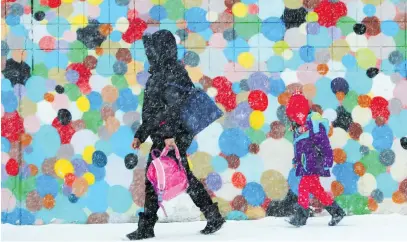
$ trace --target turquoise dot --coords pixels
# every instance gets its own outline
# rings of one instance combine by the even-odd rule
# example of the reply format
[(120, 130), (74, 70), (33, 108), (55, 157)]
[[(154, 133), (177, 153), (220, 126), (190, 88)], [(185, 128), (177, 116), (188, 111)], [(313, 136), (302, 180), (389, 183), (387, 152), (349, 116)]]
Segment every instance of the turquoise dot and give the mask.
[(197, 7), (194, 7), (187, 10), (184, 15), (187, 22), (187, 28), (193, 32), (200, 32), (208, 28), (210, 25), (206, 18), (207, 11), (201, 8)]
[(122, 213), (126, 212), (130, 207), (132, 204), (132, 197), (128, 189), (127, 189), (122, 186), (117, 185), (110, 187), (110, 188), (108, 192), (108, 204), (111, 209), (115, 212)]
[(241, 220), (247, 220), (248, 218), (246, 214), (241, 211), (237, 211), (236, 210), (229, 212), (226, 217), (227, 220), (236, 220), (240, 221)]
[[(56, 50), (50, 52), (46, 52), (44, 53), (45, 61), (45, 67), (46, 65), (47, 69), (51, 69), (60, 66), (58, 65), (62, 66), (63, 63), (58, 63), (59, 55), (60, 57), (60, 52)], [(64, 56), (66, 55), (61, 55)]]
[(110, 76), (113, 71), (113, 65), (116, 61), (116, 59), (114, 56), (110, 55), (103, 55), (99, 57), (98, 60), (96, 68), (96, 72), (100, 75), (105, 76)]
[(402, 62), (395, 66), (394, 71), (399, 73), (402, 76), (406, 78), (407, 76), (407, 62), (406, 60)]
[(223, 154), (227, 155), (231, 155), (233, 154), (242, 157), (246, 155), (249, 152), (248, 147), (250, 145), (250, 141), (246, 134), (240, 129), (232, 128), (233, 129), (228, 129), (224, 130), (219, 139), (219, 146)]
[(399, 26), (395, 21), (391, 20), (386, 20), (381, 22), (381, 29), (382, 33), (388, 36), (396, 36), (399, 30)]
[(240, 160), (240, 164), (237, 170), (243, 174), (248, 182), (260, 182), (261, 176), (264, 170), (264, 167), (263, 162), (257, 155), (249, 154), (239, 159)]
[(14, 90), (11, 83), (9, 79), (4, 78), (4, 79), (1, 80), (1, 90), (5, 92), (6, 91), (12, 91)]
[(359, 180), (359, 176), (356, 175), (353, 169), (353, 164), (351, 163), (346, 162), (342, 164), (338, 164), (333, 167), (332, 172), (335, 176), (338, 181), (344, 186), (344, 195), (349, 195), (353, 194), (357, 192), (357, 181)]
[(1, 137), (1, 151), (7, 153), (9, 152), (11, 145), (8, 139), (4, 137)]
[(17, 109), (18, 105), (18, 101), (16, 96), (13, 91), (6, 91), (8, 92), (2, 91), (1, 102), (4, 108), (4, 111), (7, 112), (13, 112)]
[(221, 173), (225, 171), (228, 167), (228, 163), (226, 159), (220, 156), (216, 156), (212, 158), (211, 163), (213, 168), (217, 173)]
[(278, 56), (272, 56), (266, 61), (268, 71), (273, 72), (282, 72), (284, 69), (284, 59), (282, 57)]
[(326, 27), (321, 26), (319, 29), (319, 30), (318, 34), (314, 35), (307, 35), (307, 44), (310, 46), (318, 46), (318, 48), (329, 48), (332, 44), (333, 40), (334, 39), (330, 36), (329, 31)]
[(393, 132), (389, 126), (387, 125), (383, 125), (385, 126), (378, 126), (374, 128), (372, 132), (373, 140), (373, 146), (376, 150), (381, 151), (387, 149), (391, 149), (391, 148), (393, 144), (393, 140), (394, 136), (393, 137)]
[(385, 60), (382, 60), (380, 67), (381, 67), (380, 70), (386, 75), (390, 75), (394, 73), (395, 71), (395, 66), (387, 59), (383, 59)]
[(368, 17), (371, 17), (375, 15), (376, 11), (376, 7), (372, 4), (368, 4), (364, 6), (363, 10), (364, 14)]
[(286, 87), (284, 81), (281, 79), (270, 79), (270, 94), (274, 96), (274, 97), (278, 97), (279, 95), (285, 91)]
[(110, 37), (111, 41), (115, 42), (119, 42), (122, 38), (122, 33), (120, 31), (114, 30), (116, 31), (112, 31), (112, 34), (111, 32)]
[[(211, 38), (213, 34), (213, 33), (212, 29), (208, 28), (204, 30), (199, 32), (198, 34), (206, 40), (204, 41), (209, 41)], [(174, 31), (175, 34), (176, 30), (178, 30), (177, 27)], [(174, 24), (170, 26), (175, 26), (176, 28), (176, 25)]]
[(389, 120), (389, 125), (394, 134), (395, 137), (400, 138), (407, 136), (407, 125), (405, 125), (407, 122), (407, 110), (403, 110), (397, 115), (392, 115)]
[(41, 166), (45, 158), (46, 158), (40, 143), (33, 141), (33, 144), (31, 145), (32, 151), (28, 153), (27, 150), (24, 150), (23, 157), (24, 161), (28, 164), (33, 164), (39, 167)]
[(249, 204), (253, 206), (261, 206), (264, 201), (266, 197), (265, 193), (262, 186), (259, 184), (255, 182), (249, 182), (251, 183), (247, 183), (245, 187), (243, 189), (242, 194), (248, 203)]
[(198, 148), (198, 144), (196, 140), (194, 139), (189, 147), (187, 151), (187, 154), (192, 154), (196, 152)]
[(236, 82), (232, 84), (232, 90), (235, 94), (239, 94), (241, 92), (240, 83), (238, 82)]
[(93, 110), (100, 110), (102, 106), (103, 102), (101, 94), (98, 92), (92, 91), (91, 93), (87, 95), (87, 97), (90, 103), (90, 109)]
[(399, 183), (393, 179), (390, 173), (383, 173), (381, 174), (380, 174), (376, 177), (377, 187), (380, 191), (382, 191), (385, 198), (391, 198), (393, 193), (398, 190)]
[(369, 93), (372, 87), (373, 81), (373, 80), (367, 76), (365, 72), (361, 71), (349, 71), (347, 72), (346, 73), (345, 78), (348, 82), (350, 91), (354, 91), (358, 94), (360, 95)]
[(60, 219), (64, 221), (66, 223), (78, 223), (82, 224), (86, 223), (88, 217), (82, 208), (86, 207), (84, 205), (78, 202), (82, 200), (81, 199), (76, 203), (71, 203), (67, 197), (63, 196), (57, 196), (55, 199), (55, 207), (50, 211), (53, 216), (53, 219)]
[(46, 81), (43, 77), (37, 76), (31, 76), (27, 81), (25, 86), (26, 88), (26, 94), (29, 99), (34, 102), (38, 102), (44, 99), (44, 95), (47, 91), (46, 86)]
[(100, 141), (97, 141), (95, 145), (95, 149), (98, 150), (102, 151), (108, 156), (112, 153), (111, 149), (110, 144), (108, 141), (102, 140), (98, 140)]
[(61, 17), (56, 17), (47, 23), (47, 30), (49, 34), (55, 37), (61, 37), (64, 35), (65, 31), (70, 30), (71, 26), (67, 20), (65, 18)]
[[(16, 26), (12, 26), (11, 25), (10, 30), (14, 35), (23, 37), (27, 38), (28, 36), (28, 32), (26, 28), (22, 25), (14, 25)], [(27, 48), (26, 46), (23, 47)]]
[[(178, 60), (182, 60), (184, 58), (186, 51), (185, 47), (182, 45), (177, 45), (177, 58)], [(149, 70), (147, 69), (145, 68), (145, 70)]]
[(123, 158), (128, 154), (134, 152), (129, 145), (122, 145), (125, 144), (131, 144), (132, 141), (134, 137), (133, 138), (133, 133), (130, 126), (121, 126), (111, 137), (109, 143), (110, 141), (111, 151), (120, 157)]
[(325, 77), (320, 79), (316, 82), (316, 87), (317, 93), (313, 100), (314, 103), (321, 105), (322, 109), (328, 109), (330, 108), (336, 110), (339, 104), (339, 102), (335, 95), (331, 90), (331, 80)]
[(33, 141), (33, 145), (35, 149), (37, 147), (45, 154), (43, 155), (47, 158), (55, 157), (61, 145), (61, 142), (59, 134), (56, 129), (52, 126), (48, 125), (43, 125), (39, 130), (34, 136)]
[(47, 196), (45, 195), (50, 194), (54, 197), (56, 197), (58, 193), (59, 189), (59, 187), (58, 183), (55, 179), (55, 178), (48, 175), (40, 175), (36, 180), (36, 187), (38, 194), (42, 197)]
[(152, 7), (149, 12), (151, 18), (155, 20), (159, 21), (163, 19), (167, 18), (167, 12), (165, 8), (159, 5), (156, 5)]
[(351, 163), (355, 163), (361, 159), (360, 146), (359, 142), (358, 142), (354, 140), (348, 140), (347, 144), (345, 145), (344, 150), (346, 152), (347, 156), (347, 162)]
[(356, 71), (357, 67), (357, 63), (356, 58), (352, 55), (348, 54), (342, 57), (342, 63), (347, 69), (347, 71)]
[(290, 188), (293, 192), (294, 194), (298, 195), (298, 189), (301, 177), (297, 177), (296, 174), (296, 169), (291, 169), (288, 176), (288, 184)]
[(108, 207), (108, 199), (109, 185), (104, 181), (97, 181), (99, 182), (95, 182), (92, 186), (90, 186), (88, 191), (86, 195), (79, 201), (82, 201), (90, 211), (96, 213), (100, 213), (105, 212)]
[(292, 70), (297, 70), (304, 62), (301, 58), (298, 50), (294, 50), (293, 52), (293, 56), (289, 60), (285, 60), (285, 67)]

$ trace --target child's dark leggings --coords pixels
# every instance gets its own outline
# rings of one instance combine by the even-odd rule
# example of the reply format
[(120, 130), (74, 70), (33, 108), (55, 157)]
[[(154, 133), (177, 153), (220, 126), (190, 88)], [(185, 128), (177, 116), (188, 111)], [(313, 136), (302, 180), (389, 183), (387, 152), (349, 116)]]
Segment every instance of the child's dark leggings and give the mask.
[(321, 185), (320, 183), (319, 176), (315, 175), (311, 175), (309, 176), (303, 176), (300, 181), (299, 187), (298, 204), (304, 208), (307, 209), (309, 208), (309, 195), (311, 194), (315, 196), (324, 206), (328, 206), (332, 204), (333, 200), (331, 196), (327, 193)]
[[(182, 158), (182, 163), (186, 171), (189, 185), (187, 192), (191, 198), (194, 203), (201, 211), (208, 206), (213, 204), (211, 198), (201, 182), (197, 179), (190, 169), (188, 163), (187, 158), (186, 151), (189, 145), (177, 144)], [(144, 211), (146, 215), (152, 214), (150, 215), (156, 214), (159, 208), (158, 202), (158, 198), (150, 181), (146, 177), (145, 184), (145, 198)], [(164, 148), (163, 145), (153, 144), (151, 150), (156, 149), (162, 150)], [(146, 170), (151, 163), (152, 159), (151, 154), (150, 154)], [(173, 151), (168, 154), (175, 159), (175, 155)]]

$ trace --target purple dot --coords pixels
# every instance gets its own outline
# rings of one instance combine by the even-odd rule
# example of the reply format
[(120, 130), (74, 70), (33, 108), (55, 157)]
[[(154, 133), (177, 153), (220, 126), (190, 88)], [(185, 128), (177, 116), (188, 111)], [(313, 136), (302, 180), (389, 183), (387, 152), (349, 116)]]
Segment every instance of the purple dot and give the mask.
[(14, 91), (15, 95), (19, 98), (17, 99), (21, 99), (25, 96), (26, 92), (25, 86), (22, 85), (18, 83), (14, 86)]
[(53, 91), (55, 90), (56, 84), (55, 80), (46, 80), (46, 85), (47, 91)]
[(252, 90), (261, 90), (267, 92), (268, 92), (270, 83), (267, 76), (263, 73), (261, 72), (257, 72), (252, 74), (251, 74), (248, 80), (248, 85), (251, 91)]
[(320, 25), (318, 23), (314, 22), (310, 23), (308, 23), (306, 27), (307, 31), (307, 33), (313, 35), (317, 35), (319, 33)]
[(341, 29), (334, 26), (333, 26), (329, 28), (328, 29), (328, 33), (331, 38), (332, 36), (333, 41), (334, 40), (340, 39), (342, 35), (341, 30)]
[(72, 188), (68, 186), (64, 185), (63, 186), (63, 187), (62, 191), (65, 196), (69, 196), (72, 192)]
[(25, 153), (30, 154), (34, 151), (33, 150), (32, 146), (28, 146), (24, 149)]
[(21, 170), (21, 177), (24, 179), (30, 176), (30, 172), (31, 173), (29, 168), (26, 164)]
[(84, 173), (88, 171), (88, 167), (84, 160), (80, 159), (75, 159), (71, 161), (71, 162), (74, 167), (75, 175), (78, 177), (82, 176)]
[(145, 87), (147, 81), (150, 76), (150, 74), (146, 71), (142, 71), (138, 73), (137, 72), (137, 76), (136, 78), (138, 83), (143, 87)]
[(208, 188), (213, 191), (216, 191), (220, 189), (222, 185), (222, 180), (219, 174), (215, 173), (211, 173), (207, 176), (206, 181), (206, 183)]
[(76, 71), (71, 69), (69, 70), (65, 73), (65, 76), (68, 82), (75, 84), (78, 81), (79, 77), (79, 73)]
[(5, 167), (6, 166), (2, 164), (1, 167), (1, 180), (2, 182), (7, 180), (9, 175), (7, 173)]
[(68, 53), (69, 49), (69, 43), (67, 41), (63, 40), (59, 40), (58, 42), (59, 50), (57, 50), (61, 52), (59, 53)]

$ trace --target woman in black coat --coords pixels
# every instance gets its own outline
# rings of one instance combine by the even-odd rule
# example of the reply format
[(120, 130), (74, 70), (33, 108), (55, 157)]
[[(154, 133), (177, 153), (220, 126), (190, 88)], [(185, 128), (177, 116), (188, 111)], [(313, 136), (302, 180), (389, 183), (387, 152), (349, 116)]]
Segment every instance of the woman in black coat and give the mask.
[[(136, 150), (150, 136), (153, 142), (151, 150), (156, 149), (162, 150), (166, 146), (173, 146), (176, 144), (180, 152), (182, 163), (186, 170), (189, 184), (187, 191), (196, 206), (200, 208), (207, 220), (207, 226), (200, 232), (203, 234), (210, 234), (219, 230), (225, 221), (219, 211), (217, 204), (213, 203), (208, 193), (201, 182), (194, 176), (189, 167), (187, 160), (187, 151), (194, 137), (187, 132), (173, 108), (183, 100), (185, 93), (180, 87), (187, 89), (194, 87), (184, 67), (177, 59), (177, 48), (175, 39), (171, 32), (167, 30), (161, 30), (151, 35), (147, 35), (143, 36), (143, 42), (147, 57), (150, 64), (150, 76), (147, 82), (144, 92), (144, 102), (142, 112), (142, 123), (135, 134), (132, 146)], [(145, 199), (144, 212), (139, 214), (139, 221), (137, 230), (127, 235), (130, 240), (139, 240), (154, 237), (154, 226), (158, 219), (157, 212), (159, 208), (157, 195), (148, 179), (146, 177)], [(152, 161), (151, 154), (147, 163), (147, 169)], [(175, 157), (174, 150), (168, 156)], [(171, 113), (168, 108), (171, 107)], [(171, 83), (176, 85), (169, 85)]]

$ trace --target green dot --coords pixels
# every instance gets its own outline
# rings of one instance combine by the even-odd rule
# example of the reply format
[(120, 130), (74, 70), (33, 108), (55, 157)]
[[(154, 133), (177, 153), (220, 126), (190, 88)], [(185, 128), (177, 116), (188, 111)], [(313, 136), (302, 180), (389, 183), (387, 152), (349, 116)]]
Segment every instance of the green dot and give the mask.
[(338, 204), (349, 214), (357, 215), (370, 214), (371, 212), (368, 208), (368, 198), (363, 196), (358, 193), (350, 195), (343, 195), (339, 196), (335, 199)]
[(65, 91), (64, 92), (68, 97), (70, 100), (71, 101), (75, 101), (82, 95), (77, 85), (73, 84), (66, 84), (64, 87)]
[(344, 99), (342, 104), (346, 111), (350, 113), (351, 113), (355, 106), (356, 107), (358, 104), (358, 95), (355, 91), (352, 91), (348, 92)]
[(70, 62), (77, 63), (83, 62), (83, 61), (88, 54), (88, 51), (86, 46), (81, 42), (76, 40), (69, 45), (70, 50), (68, 51), (67, 55)]
[(45, 64), (41, 63), (42, 64), (38, 64), (34, 65), (34, 67), (32, 73), (33, 76), (39, 76), (43, 77), (47, 79), (48, 77), (48, 69)]
[(239, 18), (235, 17), (235, 19), (234, 28), (238, 36), (239, 36), (247, 40), (254, 36), (254, 35), (259, 33), (260, 24), (259, 17), (256, 15), (252, 15), (250, 14), (243, 18)]
[(354, 32), (353, 27), (356, 22), (355, 20), (349, 17), (343, 17), (339, 19), (336, 26), (341, 29), (342, 36), (347, 36), (349, 34)]
[(286, 127), (286, 131), (284, 137), (286, 139), (292, 143), (293, 141), (293, 133), (288, 127), (287, 125)]
[(371, 49), (365, 48), (361, 48), (357, 50), (356, 55), (356, 59), (359, 66), (360, 67), (363, 69), (368, 69), (368, 68), (376, 66), (376, 57), (374, 53)]
[(127, 88), (128, 86), (128, 84), (126, 78), (122, 75), (114, 75), (112, 78), (112, 83), (116, 88), (120, 90), (121, 89)]
[(252, 128), (250, 128), (246, 130), (246, 134), (247, 134), (252, 143), (260, 144), (261, 143), (266, 139), (266, 135), (260, 130), (255, 130)]
[(162, 6), (165, 8), (168, 15), (167, 18), (171, 20), (176, 20), (183, 19), (184, 17), (184, 12), (185, 8), (182, 2), (182, 0), (171, 0), (173, 1), (168, 1)]
[(370, 173), (374, 176), (376, 176), (382, 173), (386, 172), (386, 168), (380, 161), (379, 157), (379, 153), (376, 151), (371, 151), (361, 159), (361, 163), (365, 166), (366, 170), (366, 173)]
[(100, 126), (103, 125), (103, 121), (101, 115), (102, 114), (98, 111), (89, 111), (83, 114), (83, 119), (85, 123), (87, 129), (88, 129), (94, 132), (95, 133), (97, 133)]
[(142, 91), (138, 96), (139, 106), (143, 106), (144, 96), (144, 92)]

